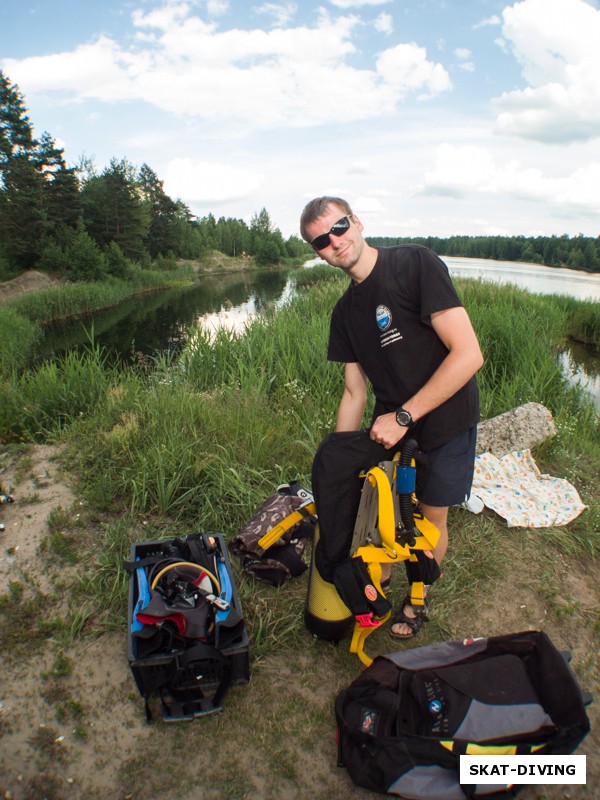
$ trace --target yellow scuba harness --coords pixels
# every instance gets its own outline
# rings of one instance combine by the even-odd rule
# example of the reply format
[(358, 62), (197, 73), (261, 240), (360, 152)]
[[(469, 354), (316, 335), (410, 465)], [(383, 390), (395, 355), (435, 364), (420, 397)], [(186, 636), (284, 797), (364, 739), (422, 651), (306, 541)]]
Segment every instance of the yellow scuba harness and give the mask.
[[(410, 585), (410, 603), (416, 607), (425, 606), (424, 582), (421, 578), (419, 564), (429, 558), (439, 539), (438, 529), (420, 513), (414, 494), (416, 469), (413, 455), (417, 443), (412, 440), (404, 445), (404, 452), (396, 454), (393, 460), (382, 462), (360, 475), (363, 483), (350, 551), (350, 557), (342, 565), (350, 590), (343, 600), (338, 591), (340, 583), (330, 583), (321, 577), (313, 559), (319, 538), (319, 526), (315, 532), (311, 569), (305, 613), (305, 620), (309, 630), (322, 638), (338, 640), (353, 626), (350, 648), (367, 667), (373, 662), (364, 650), (366, 638), (390, 617), (391, 609), (381, 585), (382, 564), (406, 562)], [(305, 490), (308, 497), (305, 503), (262, 536), (257, 544), (266, 551), (287, 531), (308, 515), (315, 517), (317, 511), (313, 497)], [(358, 576), (359, 584), (353, 583)]]
[[(381, 584), (382, 564), (394, 564), (404, 561), (417, 565), (419, 553), (431, 553), (437, 544), (440, 534), (436, 527), (417, 510), (413, 494), (415, 465), (413, 458), (408, 468), (399, 465), (397, 456), (392, 462), (384, 462), (368, 470), (365, 475), (351, 552), (352, 558), (359, 558), (366, 564), (369, 575), (376, 591), (385, 597)], [(392, 610), (388, 610), (384, 615), (379, 617), (372, 613), (368, 618), (356, 618), (349, 651), (355, 653), (365, 665), (369, 666), (373, 660), (364, 652), (365, 640), (374, 630), (389, 619)], [(424, 580), (410, 580), (410, 604), (422, 608), (425, 604)], [(400, 497), (410, 497), (410, 505), (400, 503)], [(371, 588), (367, 584), (365, 593)]]

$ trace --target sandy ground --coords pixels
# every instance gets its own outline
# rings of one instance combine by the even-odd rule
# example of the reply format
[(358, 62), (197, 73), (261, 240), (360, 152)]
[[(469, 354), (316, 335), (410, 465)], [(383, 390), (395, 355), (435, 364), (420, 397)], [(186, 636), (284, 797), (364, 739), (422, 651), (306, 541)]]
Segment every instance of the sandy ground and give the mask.
[[(2, 680), (0, 686), (0, 797), (15, 800), (129, 800), (177, 797), (181, 800), (211, 800), (252, 798), (256, 800), (361, 800), (377, 796), (353, 786), (345, 770), (337, 768), (333, 716), (333, 698), (347, 682), (349, 660), (323, 643), (316, 645), (307, 638), (306, 652), (292, 656), (274, 653), (254, 671), (249, 685), (229, 689), (223, 713), (189, 723), (148, 723), (129, 668), (124, 631), (81, 641), (67, 653), (74, 671), (58, 680), (48, 676), (56, 666), (56, 649), (49, 640), (34, 657), (13, 659), (3, 648), (0, 658)], [(69, 509), (79, 502), (65, 476), (61, 475), (52, 446), (34, 446), (26, 471), (0, 454), (0, 483), (15, 495), (15, 503), (0, 507), (0, 520), (6, 527), (0, 535), (0, 596), (10, 590), (10, 582), (34, 575), (42, 591), (50, 590), (38, 548), (48, 532), (47, 519), (55, 508)], [(547, 613), (533, 589), (524, 580), (517, 586), (501, 585), (481, 603), (476, 636), (545, 626)], [(600, 797), (599, 699), (588, 709), (593, 729), (578, 752), (588, 754), (588, 787), (548, 786), (527, 788), (519, 795), (525, 800), (595, 800)], [(574, 664), (590, 689), (599, 689), (599, 657), (593, 621), (576, 627), (568, 616), (563, 624), (546, 629), (558, 647), (571, 650)], [(599, 608), (597, 578), (592, 567), (565, 575), (564, 595), (579, 598), (583, 607)], [(68, 711), (57, 716), (58, 704)], [(68, 602), (66, 596), (53, 602)]]

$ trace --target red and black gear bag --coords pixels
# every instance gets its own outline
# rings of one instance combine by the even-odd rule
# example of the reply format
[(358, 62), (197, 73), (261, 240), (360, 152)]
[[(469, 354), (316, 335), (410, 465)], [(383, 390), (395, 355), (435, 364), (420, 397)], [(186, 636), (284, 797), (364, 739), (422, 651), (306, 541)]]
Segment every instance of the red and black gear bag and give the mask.
[(416, 800), (459, 800), (490, 797), (499, 798), (514, 797), (521, 787), (509, 784), (460, 785), (459, 779), (459, 756), (464, 754), (491, 755), (501, 746), (503, 755), (567, 755), (575, 750), (591, 728), (584, 706), (589, 700), (582, 692), (564, 654), (558, 651), (545, 633), (536, 630), (481, 639), (445, 642), (379, 656), (352, 684), (337, 696), (335, 708), (338, 729), (339, 765), (345, 767), (355, 784), (370, 790)]

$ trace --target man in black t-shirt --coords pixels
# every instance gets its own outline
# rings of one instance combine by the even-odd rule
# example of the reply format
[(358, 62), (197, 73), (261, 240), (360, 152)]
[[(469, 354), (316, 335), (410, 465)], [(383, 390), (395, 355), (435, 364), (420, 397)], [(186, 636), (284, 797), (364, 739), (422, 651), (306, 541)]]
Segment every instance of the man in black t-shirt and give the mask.
[[(472, 481), (479, 402), (475, 374), (483, 364), (482, 354), (468, 315), (455, 290), (445, 264), (432, 251), (413, 244), (381, 249), (370, 246), (362, 236), (363, 226), (346, 201), (335, 197), (319, 197), (307, 204), (301, 216), (301, 233), (321, 258), (344, 271), (352, 281), (332, 312), (328, 359), (344, 363), (344, 387), (337, 415), (336, 431), (360, 430), (370, 382), (376, 399), (369, 439), (389, 449), (398, 444), (409, 430), (427, 456), (427, 466), (417, 468), (417, 496), (424, 514), (440, 530), (440, 538), (433, 555), (440, 566), (446, 552), (448, 540), (447, 526), (448, 506), (461, 503), (468, 497)], [(391, 626), (392, 636), (411, 638), (419, 629), (425, 616), (405, 599)]]

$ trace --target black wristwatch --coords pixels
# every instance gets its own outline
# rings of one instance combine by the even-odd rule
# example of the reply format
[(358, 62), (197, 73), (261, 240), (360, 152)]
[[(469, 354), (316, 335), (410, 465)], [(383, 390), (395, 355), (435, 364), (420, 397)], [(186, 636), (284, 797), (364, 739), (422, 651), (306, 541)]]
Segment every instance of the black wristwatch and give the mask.
[(411, 413), (403, 408), (399, 408), (396, 412), (396, 420), (398, 424), (403, 427), (412, 428), (416, 424), (412, 417)]

